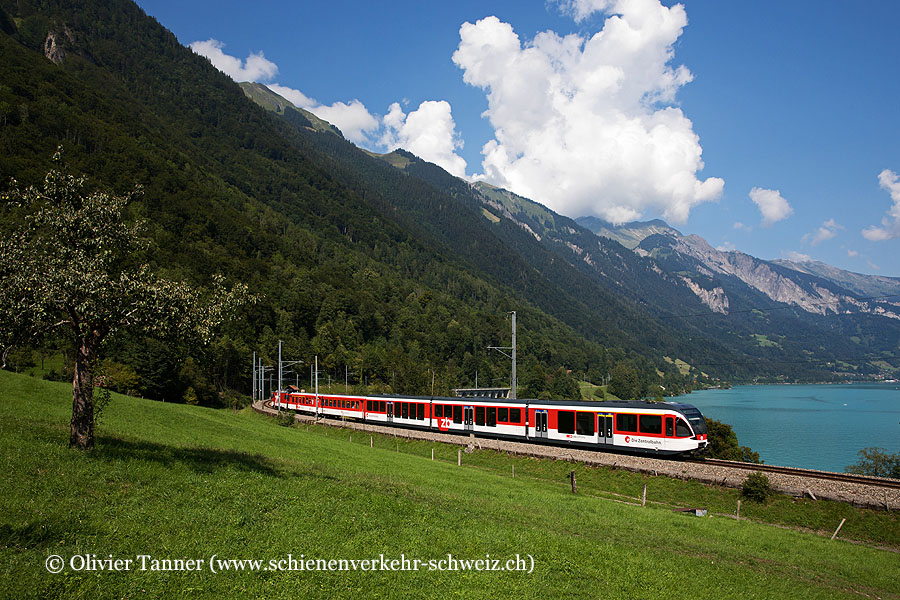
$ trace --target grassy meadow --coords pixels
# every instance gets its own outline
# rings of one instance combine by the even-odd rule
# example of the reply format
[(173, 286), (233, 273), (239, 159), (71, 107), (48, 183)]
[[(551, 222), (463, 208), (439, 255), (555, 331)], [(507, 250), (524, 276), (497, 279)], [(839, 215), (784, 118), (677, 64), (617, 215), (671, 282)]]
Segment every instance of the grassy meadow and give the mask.
[[(376, 436), (342, 430), (316, 426), (284, 427), (254, 412), (215, 410), (116, 396), (101, 417), (97, 450), (87, 454), (67, 449), (71, 387), (0, 371), (0, 597), (83, 598), (118, 597), (220, 597), (661, 598), (900, 598), (900, 534), (895, 513), (863, 511), (832, 503), (777, 499), (765, 506), (742, 503), (742, 522), (722, 516), (699, 518), (675, 512), (673, 506), (707, 506), (712, 513), (733, 513), (736, 491), (611, 470), (483, 452), (463, 456), (463, 468), (456, 465), (457, 447)], [(209, 560), (216, 559), (312, 559), (418, 559), (424, 562), (418, 571), (292, 571), (267, 569), (211, 572)], [(525, 558), (531, 571), (430, 571), (428, 563), (451, 554), (456, 560)], [(70, 568), (73, 555), (134, 560), (129, 571), (89, 571)], [(158, 559), (198, 559), (199, 571), (140, 570), (139, 554)], [(847, 517), (841, 536), (863, 541), (855, 543), (796, 528), (831, 529)], [(52, 555), (63, 557), (65, 569), (53, 575), (44, 566)], [(644, 508), (623, 502), (640, 494), (647, 483), (649, 504)], [(576, 469), (580, 494), (572, 495), (565, 475)]]

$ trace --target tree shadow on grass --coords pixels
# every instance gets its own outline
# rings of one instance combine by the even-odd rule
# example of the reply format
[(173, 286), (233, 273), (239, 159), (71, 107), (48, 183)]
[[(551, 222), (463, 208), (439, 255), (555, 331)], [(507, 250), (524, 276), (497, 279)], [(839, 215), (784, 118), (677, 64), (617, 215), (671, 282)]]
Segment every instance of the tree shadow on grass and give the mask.
[(198, 473), (212, 473), (220, 469), (228, 468), (280, 478), (285, 476), (270, 459), (262, 455), (246, 453), (227, 449), (179, 447), (143, 441), (134, 441), (113, 437), (103, 437), (97, 447), (90, 453), (93, 458), (111, 461), (116, 460), (137, 460), (161, 464), (167, 467), (185, 465)]
[(30, 548), (47, 548), (57, 543), (71, 529), (71, 525), (54, 519), (46, 519), (38, 522), (26, 523), (22, 525), (13, 525), (6, 523), (0, 524), (0, 549), (8, 548), (19, 552)]

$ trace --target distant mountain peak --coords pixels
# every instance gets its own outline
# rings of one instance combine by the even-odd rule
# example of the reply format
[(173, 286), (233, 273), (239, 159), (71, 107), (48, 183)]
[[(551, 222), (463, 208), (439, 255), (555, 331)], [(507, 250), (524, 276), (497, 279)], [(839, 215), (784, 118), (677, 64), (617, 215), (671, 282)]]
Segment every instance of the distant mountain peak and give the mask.
[(330, 133), (343, 137), (342, 132), (334, 125), (318, 117), (311, 112), (298, 107), (263, 84), (254, 82), (242, 82), (238, 84), (247, 97), (266, 110), (282, 115), (300, 125), (315, 131)]
[(616, 225), (596, 217), (588, 216), (575, 219), (576, 223), (600, 236), (612, 239), (633, 250), (639, 246), (643, 240), (653, 235), (661, 234), (677, 238), (682, 237), (681, 233), (660, 219), (654, 219), (647, 221), (637, 221)]

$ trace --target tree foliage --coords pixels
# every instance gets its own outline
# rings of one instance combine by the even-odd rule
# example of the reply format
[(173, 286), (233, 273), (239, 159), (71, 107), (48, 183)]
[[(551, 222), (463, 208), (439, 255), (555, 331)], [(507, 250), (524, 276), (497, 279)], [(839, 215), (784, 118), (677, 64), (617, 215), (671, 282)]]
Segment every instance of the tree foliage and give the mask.
[(708, 432), (709, 450), (709, 456), (713, 458), (761, 464), (762, 462), (757, 452), (752, 451), (749, 447), (740, 445), (737, 436), (730, 425), (705, 417)]
[(22, 191), (15, 185), (3, 197), (5, 208), (19, 214), (0, 242), (0, 313), (8, 315), (0, 320), (0, 346), (7, 349), (27, 336), (40, 337), (61, 329), (74, 351), (73, 384), (73, 412), (69, 445), (87, 449), (94, 445), (94, 387), (104, 341), (120, 331), (139, 331), (160, 337), (182, 338), (192, 336), (204, 343), (209, 343), (213, 330), (239, 303), (246, 288), (223, 291), (220, 279), (212, 295), (188, 283), (159, 277), (141, 259), (149, 244), (141, 235), (141, 223), (126, 221), (125, 209), (131, 198), (98, 191), (87, 193), (85, 177), (75, 177), (62, 170), (60, 151), (53, 156), (55, 167), (48, 172), (41, 187), (32, 186)]
[(889, 478), (900, 479), (900, 452), (892, 454), (887, 452), (884, 448), (874, 447), (870, 447), (858, 451), (859, 461), (856, 463), (845, 468), (845, 471), (849, 473)]

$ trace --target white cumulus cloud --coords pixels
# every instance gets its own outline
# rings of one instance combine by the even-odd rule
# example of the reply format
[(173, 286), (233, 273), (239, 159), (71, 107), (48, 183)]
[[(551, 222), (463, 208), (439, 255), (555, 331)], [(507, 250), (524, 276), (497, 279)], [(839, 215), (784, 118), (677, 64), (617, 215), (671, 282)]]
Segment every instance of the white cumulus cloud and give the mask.
[(803, 236), (803, 241), (809, 241), (814, 246), (836, 237), (838, 231), (844, 229), (844, 227), (840, 225), (832, 218), (827, 220), (813, 233), (808, 233)]
[(862, 231), (862, 235), (867, 239), (873, 241), (883, 241), (900, 237), (900, 177), (894, 172), (885, 168), (878, 176), (880, 187), (889, 193), (893, 203), (887, 212), (887, 216), (882, 218), (882, 227), (872, 226), (867, 228)]
[(688, 21), (682, 5), (667, 8), (655, 0), (612, 0), (562, 3), (580, 20), (598, 9), (608, 14), (601, 30), (589, 38), (574, 34), (562, 37), (549, 30), (523, 43), (510, 25), (493, 16), (460, 26), (460, 42), (452, 60), (462, 69), (465, 83), (484, 89), (489, 103), (485, 114), (494, 129), (494, 138), (483, 147), (483, 179), (544, 203), (557, 211), (573, 216), (594, 214), (616, 223), (637, 219), (646, 212), (660, 213), (671, 222), (684, 223), (694, 205), (719, 199), (725, 182), (718, 178), (697, 179), (697, 172), (703, 168), (702, 149), (691, 122), (673, 102), (678, 89), (694, 77), (686, 67), (669, 65), (674, 57), (673, 46)]
[(779, 190), (772, 190), (755, 187), (750, 190), (749, 196), (759, 209), (763, 218), (761, 223), (763, 227), (768, 227), (777, 222), (789, 217), (793, 213), (793, 209), (787, 201), (781, 195)]
[(399, 103), (392, 103), (387, 114), (383, 119), (385, 131), (380, 143), (391, 151), (400, 146), (422, 159), (436, 164), (455, 176), (465, 178), (466, 161), (455, 152), (463, 144), (456, 134), (455, 125), (451, 111), (451, 105), (445, 101), (423, 101), (417, 109), (408, 114), (404, 113)]
[(195, 53), (205, 57), (218, 69), (237, 82), (252, 81), (269, 81), (278, 73), (277, 65), (265, 58), (262, 52), (249, 54), (245, 60), (225, 54), (222, 49), (226, 46), (223, 42), (213, 39), (191, 42), (190, 47)]

